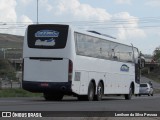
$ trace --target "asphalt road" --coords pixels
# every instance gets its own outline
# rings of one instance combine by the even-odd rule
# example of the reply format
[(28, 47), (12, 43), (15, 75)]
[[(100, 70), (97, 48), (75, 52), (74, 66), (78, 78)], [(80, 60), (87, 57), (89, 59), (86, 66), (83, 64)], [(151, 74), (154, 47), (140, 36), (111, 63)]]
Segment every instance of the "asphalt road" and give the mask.
[(107, 96), (109, 97), (104, 97), (102, 101), (77, 101), (77, 98), (75, 97), (63, 97), (65, 98), (61, 101), (45, 101), (44, 98), (0, 98), (0, 111), (44, 111), (160, 111), (160, 94), (156, 94), (153, 96), (149, 96), (133, 97), (132, 100), (125, 100), (124, 97), (119, 96), (117, 97)]

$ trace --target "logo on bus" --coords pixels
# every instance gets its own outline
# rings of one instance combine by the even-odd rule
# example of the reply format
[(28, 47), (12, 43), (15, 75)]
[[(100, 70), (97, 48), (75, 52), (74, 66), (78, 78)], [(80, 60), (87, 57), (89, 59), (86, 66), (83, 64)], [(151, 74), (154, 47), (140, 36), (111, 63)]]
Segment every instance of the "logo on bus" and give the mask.
[(35, 37), (58, 37), (59, 36), (59, 32), (54, 30), (39, 30), (41, 31), (37, 31), (35, 34)]
[(36, 46), (54, 46), (55, 45), (55, 41), (52, 37), (51, 39), (45, 40), (39, 40), (41, 39), (36, 40), (35, 45)]
[(125, 72), (129, 72), (129, 67), (125, 64), (123, 64), (120, 69), (121, 71)]

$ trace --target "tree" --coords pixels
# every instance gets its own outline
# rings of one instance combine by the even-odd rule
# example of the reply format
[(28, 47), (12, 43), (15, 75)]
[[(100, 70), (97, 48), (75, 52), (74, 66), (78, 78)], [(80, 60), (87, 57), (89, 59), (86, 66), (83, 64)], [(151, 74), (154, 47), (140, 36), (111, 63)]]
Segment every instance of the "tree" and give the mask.
[(12, 80), (16, 80), (16, 73), (14, 72), (16, 72), (14, 68), (9, 62), (8, 60), (1, 60), (0, 58), (0, 78), (6, 79), (7, 81), (7, 79)]
[(154, 56), (155, 61), (160, 62), (160, 46), (155, 49), (153, 55), (154, 53), (153, 57)]

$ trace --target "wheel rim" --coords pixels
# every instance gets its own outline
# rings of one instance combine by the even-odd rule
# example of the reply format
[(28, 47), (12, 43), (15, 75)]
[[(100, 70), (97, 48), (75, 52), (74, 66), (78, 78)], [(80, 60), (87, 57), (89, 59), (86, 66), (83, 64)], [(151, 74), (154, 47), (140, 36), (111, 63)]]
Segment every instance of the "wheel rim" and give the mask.
[(97, 90), (97, 94), (98, 98), (101, 98), (102, 96), (102, 87), (100, 85)]

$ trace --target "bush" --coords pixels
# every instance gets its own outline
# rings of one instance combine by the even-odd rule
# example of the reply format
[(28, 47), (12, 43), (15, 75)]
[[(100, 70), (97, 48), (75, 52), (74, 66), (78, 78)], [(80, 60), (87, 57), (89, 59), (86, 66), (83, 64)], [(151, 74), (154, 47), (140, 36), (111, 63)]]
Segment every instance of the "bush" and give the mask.
[(8, 60), (0, 60), (0, 77), (5, 79), (16, 80), (16, 72), (14, 68), (9, 62)]
[(141, 70), (141, 74), (144, 75), (148, 74), (148, 68), (144, 68)]

